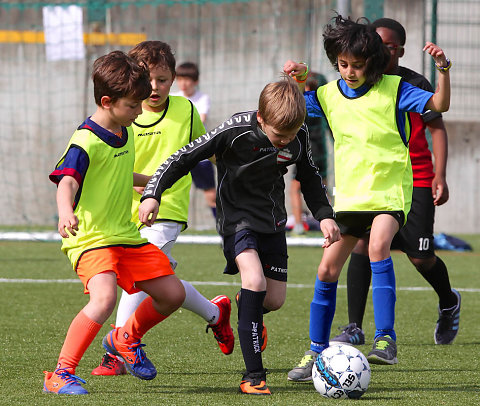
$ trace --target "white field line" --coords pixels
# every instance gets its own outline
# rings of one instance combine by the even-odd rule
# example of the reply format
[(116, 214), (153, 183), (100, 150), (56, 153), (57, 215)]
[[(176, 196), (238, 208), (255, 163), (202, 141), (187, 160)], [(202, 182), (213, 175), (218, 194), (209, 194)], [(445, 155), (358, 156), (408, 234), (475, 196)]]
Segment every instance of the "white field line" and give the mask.
[[(80, 283), (80, 279), (32, 279), (0, 278), (0, 283), (31, 283), (35, 284), (56, 283)], [(193, 285), (216, 286), (240, 286), (240, 283), (234, 282), (205, 281), (204, 281), (188, 281)], [(397, 287), (397, 290), (402, 291), (429, 291), (433, 288), (427, 287)], [(314, 284), (288, 284), (288, 288), (305, 289), (312, 289)], [(458, 291), (463, 292), (480, 293), (480, 288), (454, 288)], [(346, 289), (346, 285), (338, 285), (338, 289)]]
[[(61, 241), (61, 236), (56, 232), (0, 232), (0, 240), (21, 241)], [(221, 244), (223, 239), (218, 235), (213, 235), (209, 236), (203, 235), (180, 235), (177, 240), (177, 243), (206, 244)], [(324, 238), (294, 237), (287, 237), (287, 244), (290, 246), (314, 246), (321, 247), (324, 242)]]

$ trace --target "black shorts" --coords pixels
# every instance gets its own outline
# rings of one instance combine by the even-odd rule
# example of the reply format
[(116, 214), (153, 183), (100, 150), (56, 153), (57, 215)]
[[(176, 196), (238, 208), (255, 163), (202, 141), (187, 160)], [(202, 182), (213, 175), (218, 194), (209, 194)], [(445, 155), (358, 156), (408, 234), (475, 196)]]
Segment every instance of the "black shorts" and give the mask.
[(192, 179), (194, 184), (196, 188), (204, 190), (208, 190), (214, 188), (215, 188), (215, 177), (214, 173), (213, 164), (208, 160), (203, 160), (198, 163), (191, 171)]
[(411, 209), (408, 215), (406, 224), (395, 236), (392, 243), (392, 249), (399, 249), (406, 253), (410, 257), (424, 259), (434, 257), (433, 234), (435, 208), (433, 201), (431, 188), (425, 187), (413, 187), (412, 204)]
[(401, 211), (382, 211), (368, 212), (362, 211), (360, 212), (338, 212), (336, 215), (336, 221), (339, 227), (341, 234), (345, 234), (360, 238), (365, 235), (365, 233), (369, 232), (374, 218), (381, 214), (388, 214), (394, 217), (398, 222), (400, 227), (402, 227), (404, 222), (404, 213)]
[(285, 232), (270, 234), (263, 234), (247, 229), (243, 229), (235, 234), (223, 237), (223, 245), (224, 255), (227, 261), (224, 273), (233, 275), (239, 272), (236, 264), (235, 259), (240, 253), (247, 249), (253, 249), (257, 251), (262, 265), (265, 277), (276, 280), (286, 282), (287, 280), (287, 248)]

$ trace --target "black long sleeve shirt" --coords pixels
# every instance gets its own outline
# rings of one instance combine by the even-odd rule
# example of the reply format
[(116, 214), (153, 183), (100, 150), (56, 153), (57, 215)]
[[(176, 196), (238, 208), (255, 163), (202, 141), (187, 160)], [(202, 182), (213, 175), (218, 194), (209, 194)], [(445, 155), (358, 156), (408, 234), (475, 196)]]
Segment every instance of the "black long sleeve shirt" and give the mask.
[(274, 147), (266, 136), (258, 127), (256, 111), (250, 111), (236, 114), (216, 128), (182, 148), (167, 159), (157, 170), (146, 187), (142, 199), (154, 198), (160, 202), (162, 192), (191, 170), (200, 161), (215, 155), (218, 175), (217, 198), (217, 230), (220, 235), (229, 235), (246, 228), (261, 233), (273, 233), (283, 231), (287, 220), (287, 214), (285, 206), (285, 189), (284, 176), (288, 171), (287, 166), (297, 164), (296, 178), (301, 184), (301, 189), (308, 207), (316, 219), (320, 221), (326, 218), (334, 218), (335, 214), (330, 204), (320, 175), (312, 160), (306, 125), (301, 127), (295, 139), (281, 149)]

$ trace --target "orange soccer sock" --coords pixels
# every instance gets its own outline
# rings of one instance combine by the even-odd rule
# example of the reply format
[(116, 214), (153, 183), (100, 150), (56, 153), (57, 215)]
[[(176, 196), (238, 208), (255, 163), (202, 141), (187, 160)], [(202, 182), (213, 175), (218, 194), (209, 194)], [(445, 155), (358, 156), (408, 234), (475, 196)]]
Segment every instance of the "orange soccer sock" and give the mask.
[(73, 320), (69, 328), (62, 348), (59, 356), (57, 368), (68, 368), (74, 373), (75, 369), (78, 365), (81, 358), (103, 325), (99, 324), (89, 318), (82, 309)]
[(137, 341), (141, 339), (147, 331), (168, 317), (157, 312), (154, 308), (152, 298), (149, 296), (142, 302), (126, 322), (124, 326), (118, 329), (117, 338), (126, 341)]

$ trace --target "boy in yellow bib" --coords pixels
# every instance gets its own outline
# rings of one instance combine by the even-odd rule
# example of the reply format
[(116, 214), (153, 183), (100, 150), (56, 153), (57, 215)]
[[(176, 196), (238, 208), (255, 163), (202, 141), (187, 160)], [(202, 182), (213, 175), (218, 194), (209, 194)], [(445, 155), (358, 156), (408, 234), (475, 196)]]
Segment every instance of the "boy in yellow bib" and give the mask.
[(86, 382), (75, 375), (75, 369), (86, 350), (115, 307), (117, 285), (129, 293), (144, 291), (149, 295), (125, 323), (122, 327), (114, 329), (103, 338), (103, 346), (111, 353), (123, 359), (128, 371), (138, 378), (148, 380), (155, 378), (156, 370), (142, 349), (141, 339), (146, 332), (167, 317), (181, 305), (185, 297), (184, 289), (164, 253), (141, 236), (131, 218), (131, 196), (133, 185), (144, 186), (150, 177), (134, 173), (135, 149), (131, 124), (141, 112), (141, 103), (151, 92), (148, 70), (120, 51), (115, 51), (96, 60), (93, 66), (94, 95), (97, 106), (95, 113), (84, 121), (73, 135), (63, 156), (49, 178), (57, 184), (58, 230), (63, 239), (62, 250), (67, 255), (90, 297), (88, 304), (81, 310), (71, 323), (59, 357), (56, 369), (52, 372), (45, 371), (44, 392), (79, 395), (89, 393), (80, 384)]
[[(305, 92), (308, 115), (326, 117), (334, 137), (335, 181), (336, 193), (334, 206), (342, 236), (339, 242), (325, 249), (318, 271), (310, 314), (310, 331), (311, 345), (299, 365), (288, 373), (288, 379), (294, 381), (311, 381), (311, 370), (315, 357), (328, 346), (331, 326), (335, 310), (337, 282), (341, 270), (357, 241), (366, 231), (370, 230), (369, 256), (371, 261), (374, 314), (376, 330), (373, 348), (367, 357), (372, 363), (397, 364), (396, 334), (394, 329), (395, 307), (395, 276), (390, 251), (391, 240), (405, 221), (411, 205), (413, 179), (408, 147), (410, 132), (407, 111), (422, 113), (427, 109), (442, 112), (448, 110), (450, 101), (449, 62), (441, 48), (428, 42), (423, 49), (434, 58), (440, 73), (437, 93), (433, 94), (403, 82), (399, 76), (382, 75), (391, 57), (374, 27), (337, 16), (334, 23), (327, 25), (323, 34), (325, 51), (332, 64), (340, 73), (341, 79), (322, 86), (315, 92)], [(295, 77), (302, 91), (307, 74), (306, 65), (287, 60), (283, 71)]]
[[(128, 54), (133, 59), (148, 66), (150, 72), (151, 94), (142, 104), (143, 112), (135, 120), (132, 125), (135, 148), (135, 159), (134, 168), (135, 172), (147, 175), (153, 174), (159, 165), (180, 148), (204, 134), (205, 128), (197, 111), (192, 102), (181, 96), (173, 96), (169, 94), (175, 75), (176, 61), (169, 44), (159, 41), (145, 41), (136, 45)], [(140, 231), (141, 235), (164, 252), (167, 256), (173, 269), (178, 265), (170, 252), (178, 236), (187, 226), (190, 192), (192, 177), (188, 174), (176, 182), (164, 195), (159, 215), (153, 227), (144, 227), (138, 218), (138, 208), (144, 188), (133, 189), (132, 212), (132, 220)], [(232, 353), (234, 346), (234, 337), (230, 322), (231, 305), (229, 297), (222, 295), (217, 296), (210, 301), (203, 296), (187, 281), (181, 280), (185, 290), (185, 300), (181, 307), (196, 313), (207, 322), (207, 330), (211, 328), (222, 352), (227, 355)], [(147, 295), (143, 292), (133, 294), (123, 291), (117, 311), (116, 326), (122, 326)], [(126, 372), (124, 366), (118, 359), (107, 352), (103, 357), (100, 365), (92, 371), (92, 375), (119, 375)]]

